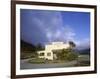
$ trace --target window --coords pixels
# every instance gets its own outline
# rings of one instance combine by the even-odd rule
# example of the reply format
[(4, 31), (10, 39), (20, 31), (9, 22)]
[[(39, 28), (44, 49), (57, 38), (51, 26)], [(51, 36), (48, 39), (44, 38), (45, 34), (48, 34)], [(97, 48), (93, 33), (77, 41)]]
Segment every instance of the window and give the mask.
[(43, 56), (44, 56), (44, 53), (41, 53), (38, 55)]
[(47, 56), (51, 56), (51, 53), (47, 53)]

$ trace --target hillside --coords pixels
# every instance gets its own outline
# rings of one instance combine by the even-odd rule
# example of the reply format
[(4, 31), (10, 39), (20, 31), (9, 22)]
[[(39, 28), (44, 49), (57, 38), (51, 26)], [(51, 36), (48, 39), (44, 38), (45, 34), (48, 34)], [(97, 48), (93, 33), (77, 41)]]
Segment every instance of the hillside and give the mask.
[(90, 48), (86, 48), (88, 49), (76, 50), (79, 54), (86, 55), (90, 55)]
[(24, 52), (31, 51), (29, 52), (33, 51), (32, 52), (39, 50), (43, 50), (44, 48), (40, 43), (36, 45), (31, 44), (26, 42), (22, 40), (21, 41), (21, 51)]
[(40, 43), (36, 45), (31, 44), (22, 40), (21, 41), (21, 59), (25, 59), (30, 58), (37, 57), (37, 55), (36, 51), (43, 50), (44, 50), (44, 48)]

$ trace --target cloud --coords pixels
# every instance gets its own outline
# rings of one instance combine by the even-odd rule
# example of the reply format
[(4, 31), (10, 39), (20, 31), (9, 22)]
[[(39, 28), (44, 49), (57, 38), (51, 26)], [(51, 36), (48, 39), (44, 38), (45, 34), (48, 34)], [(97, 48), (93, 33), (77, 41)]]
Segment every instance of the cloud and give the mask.
[(30, 43), (35, 44), (40, 43), (45, 44), (49, 42), (58, 41), (62, 41), (64, 42), (71, 41), (75, 42), (76, 46), (76, 48), (81, 49), (90, 47), (90, 40), (89, 38), (85, 38), (82, 40), (78, 39), (80, 40), (75, 40), (75, 36), (76, 38), (77, 36), (74, 30), (74, 29), (71, 28), (70, 25), (65, 24), (67, 25), (65, 25), (63, 20), (61, 12), (55, 11), (51, 11), (35, 10), (30, 10), (22, 9), (21, 12), (21, 39)]
[[(74, 30), (72, 28), (71, 29), (69, 25), (67, 25), (66, 26), (63, 23), (62, 15), (61, 12), (57, 12), (57, 11), (43, 11), (43, 10), (22, 10), (22, 15), (24, 14), (24, 16), (22, 18), (23, 21), (22, 21), (22, 27), (21, 27), (21, 31), (22, 33), (21, 33), (21, 38), (27, 41), (32, 42), (34, 44), (34, 43), (47, 43), (47, 42), (52, 42), (52, 41), (63, 41), (65, 42), (70, 40), (74, 40), (75, 33)], [(23, 18), (26, 20), (23, 20)], [(26, 17), (25, 19), (24, 17)], [(27, 13), (28, 12), (28, 13)], [(26, 13), (27, 13), (27, 14)], [(26, 14), (26, 15), (25, 14)]]
[(75, 35), (76, 34), (72, 31), (67, 29), (69, 29), (70, 28), (66, 27), (61, 26), (63, 27), (54, 28), (55, 30), (53, 33), (52, 30), (48, 31), (47, 34), (46, 34), (50, 42), (51, 41), (62, 41), (66, 42), (70, 40), (73, 40)]
[(36, 13), (36, 17), (33, 18), (33, 24), (35, 19), (35, 23), (39, 26), (37, 27), (41, 28), (41, 31), (44, 31), (49, 42), (54, 41), (66, 41), (71, 40), (74, 38), (72, 37), (76, 35), (75, 34), (70, 27), (65, 26), (63, 25), (63, 21), (62, 16), (60, 12), (48, 11), (38, 11), (38, 13)]
[(85, 49), (90, 48), (90, 39), (89, 38), (85, 38), (85, 39), (77, 41), (73, 41), (76, 43), (76, 48), (79, 49)]

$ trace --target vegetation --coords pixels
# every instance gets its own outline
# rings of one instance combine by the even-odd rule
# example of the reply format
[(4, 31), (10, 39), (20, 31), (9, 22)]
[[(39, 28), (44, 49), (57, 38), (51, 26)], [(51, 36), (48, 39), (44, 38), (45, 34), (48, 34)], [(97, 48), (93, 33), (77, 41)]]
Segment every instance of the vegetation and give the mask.
[(43, 58), (34, 58), (36, 59), (32, 59), (27, 62), (32, 63), (33, 63), (36, 64), (34, 63), (38, 64), (45, 63), (45, 59)]
[(44, 50), (44, 47), (40, 44), (42, 43), (35, 44), (31, 44), (26, 42), (22, 40), (21, 41), (21, 52), (26, 52), (24, 51), (28, 52), (26, 51), (35, 52), (38, 50)]
[(44, 47), (40, 44), (42, 43), (39, 43), (35, 45), (28, 43), (22, 40), (21, 41), (21, 59), (33, 58), (37, 58), (37, 56), (38, 56), (36, 51), (39, 50), (44, 50)]
[(53, 53), (58, 57), (54, 58), (53, 62), (52, 60), (50, 60), (43, 58), (38, 58), (38, 56), (37, 51), (42, 50), (44, 50), (44, 47), (40, 44), (42, 43), (39, 43), (35, 45), (36, 44), (31, 44), (26, 42), (22, 40), (21, 41), (21, 59), (28, 59), (27, 62), (35, 64), (51, 63), (65, 63), (73, 60), (77, 60), (77, 64), (74, 65), (77, 66), (89, 66), (90, 64), (90, 48), (81, 50), (76, 50), (74, 49), (76, 45), (75, 44), (74, 42), (70, 41), (69, 43), (70, 47), (67, 49), (57, 50), (53, 50)]
[(74, 60), (78, 58), (78, 54), (72, 49), (76, 47), (74, 46), (76, 46), (74, 42), (70, 41), (69, 43), (70, 47), (68, 49), (64, 49), (60, 51), (55, 52), (57, 56), (58, 60), (64, 60), (69, 61)]
[(70, 48), (72, 49), (76, 47), (76, 45), (73, 41), (69, 41)]
[(78, 58), (78, 54), (73, 51), (70, 49), (64, 49), (60, 52), (57, 52), (57, 55), (56, 53), (58, 60), (65, 60), (69, 61), (74, 60)]
[(36, 52), (30, 52), (32, 53), (28, 52), (30, 53), (21, 53), (21, 59), (33, 58), (37, 58), (37, 56), (38, 56)]

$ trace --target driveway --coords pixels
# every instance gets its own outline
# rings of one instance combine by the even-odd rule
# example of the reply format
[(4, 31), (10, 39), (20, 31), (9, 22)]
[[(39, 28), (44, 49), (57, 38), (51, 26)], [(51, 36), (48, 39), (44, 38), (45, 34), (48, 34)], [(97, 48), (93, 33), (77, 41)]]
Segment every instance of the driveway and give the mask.
[(28, 63), (28, 59), (24, 59), (26, 60), (21, 60), (20, 65), (21, 69), (34, 69), (47, 68), (53, 68), (66, 67), (70, 67), (75, 66), (76, 63), (77, 65), (77, 61), (75, 60), (70, 62), (62, 63), (52, 63), (46, 64), (48, 63), (42, 64), (36, 64)]

